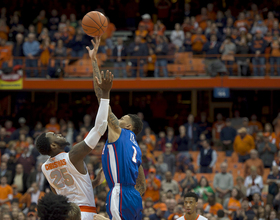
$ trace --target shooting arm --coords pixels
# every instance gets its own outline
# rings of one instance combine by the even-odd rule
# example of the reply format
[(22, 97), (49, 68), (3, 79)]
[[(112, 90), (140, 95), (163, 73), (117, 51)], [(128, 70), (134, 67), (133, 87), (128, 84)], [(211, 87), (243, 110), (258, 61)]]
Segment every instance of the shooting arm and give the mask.
[(93, 57), (92, 61), (93, 71), (93, 76), (94, 88), (96, 96), (97, 96), (98, 102), (100, 105), (100, 100), (102, 95), (102, 91), (100, 87), (99, 88), (95, 79), (96, 77), (100, 83), (101, 79), (101, 76), (99, 68), (97, 63), (97, 59), (96, 58), (94, 59)]
[(138, 173), (139, 171), (138, 177), (136, 181), (135, 189), (138, 191), (139, 191), (140, 195), (143, 196), (146, 190), (146, 182), (144, 173), (142, 165), (140, 165), (139, 168)]

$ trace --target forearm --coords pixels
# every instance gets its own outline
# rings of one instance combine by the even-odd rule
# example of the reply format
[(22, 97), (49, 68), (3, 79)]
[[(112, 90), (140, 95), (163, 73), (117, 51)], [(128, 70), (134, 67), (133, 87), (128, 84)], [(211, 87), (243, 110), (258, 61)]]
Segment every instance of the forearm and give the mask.
[(92, 185), (93, 189), (97, 187), (98, 185), (99, 187), (99, 180), (97, 178), (92, 181)]
[(140, 195), (143, 196), (146, 190), (146, 184), (145, 177), (142, 165), (140, 165), (139, 169), (138, 173), (139, 171), (138, 177), (136, 181), (135, 189), (138, 191), (139, 191)]
[(92, 59), (93, 73), (93, 77), (94, 87), (95, 93), (97, 97), (99, 104), (100, 102), (100, 100), (102, 96), (102, 91), (100, 87), (99, 88), (95, 79), (96, 77), (100, 83), (101, 79), (101, 76), (99, 68), (97, 63), (97, 59)]

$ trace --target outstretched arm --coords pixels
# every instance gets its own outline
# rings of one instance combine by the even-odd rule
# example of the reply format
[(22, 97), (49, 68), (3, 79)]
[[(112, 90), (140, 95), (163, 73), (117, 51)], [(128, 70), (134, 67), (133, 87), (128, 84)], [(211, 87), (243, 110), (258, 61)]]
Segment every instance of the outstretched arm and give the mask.
[(105, 132), (107, 128), (107, 122), (109, 106), (109, 96), (110, 90), (112, 86), (113, 75), (108, 72), (105, 78), (102, 74), (101, 81), (97, 81), (97, 77), (95, 80), (97, 85), (101, 90), (102, 93), (101, 98), (100, 104), (96, 118), (95, 123), (95, 125), (90, 131), (86, 138), (81, 142), (77, 144), (73, 147), (69, 153), (69, 156), (70, 160), (77, 169), (80, 172), (84, 174), (85, 172), (83, 161), (84, 158), (94, 149), (100, 138)]
[(135, 189), (138, 191), (139, 191), (140, 195), (143, 196), (146, 190), (146, 183), (144, 171), (142, 165), (140, 165), (138, 171), (138, 177), (136, 181)]
[[(93, 69), (93, 79), (98, 78), (96, 79), (101, 80), (101, 75), (105, 74), (104, 73), (102, 70), (100, 74), (100, 71), (97, 63), (97, 59), (96, 56), (100, 42), (101, 37), (95, 37), (95, 43), (94, 40), (91, 40), (93, 47), (93, 48), (91, 51), (89, 47), (86, 47), (87, 51), (88, 49), (89, 57), (91, 58)], [(119, 123), (118, 119), (113, 113), (110, 106), (109, 110), (108, 119), (109, 132), (109, 136), (111, 136), (112, 132), (109, 131), (112, 130), (116, 133), (119, 134), (121, 133), (121, 128), (119, 127)], [(94, 87), (95, 93), (100, 104), (100, 100), (102, 92), (96, 83), (95, 79), (94, 82)], [(109, 72), (107, 69), (106, 74)]]

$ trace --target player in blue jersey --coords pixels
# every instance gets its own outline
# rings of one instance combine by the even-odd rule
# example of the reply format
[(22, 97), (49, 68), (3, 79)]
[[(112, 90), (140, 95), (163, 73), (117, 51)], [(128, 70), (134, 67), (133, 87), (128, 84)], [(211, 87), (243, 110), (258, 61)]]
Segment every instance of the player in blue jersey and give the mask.
[[(124, 116), (120, 119), (117, 119), (109, 107), (108, 122), (108, 139), (102, 151), (102, 165), (104, 174), (110, 190), (107, 196), (107, 202), (106, 206), (109, 217), (114, 220), (138, 220), (142, 219), (142, 199), (141, 197), (144, 193), (146, 189), (145, 177), (142, 165), (141, 157), (142, 157), (141, 151), (136, 141), (136, 135), (141, 132), (143, 125), (141, 120), (137, 115), (129, 114)], [(92, 41), (94, 48), (91, 50), (87, 47), (93, 66), (93, 77), (100, 82), (104, 75), (104, 73), (99, 71), (96, 56), (101, 37), (95, 37), (96, 42)], [(94, 87), (97, 98), (100, 100), (102, 92), (97, 83), (94, 79)], [(93, 219), (106, 219), (102, 216), (97, 216)]]

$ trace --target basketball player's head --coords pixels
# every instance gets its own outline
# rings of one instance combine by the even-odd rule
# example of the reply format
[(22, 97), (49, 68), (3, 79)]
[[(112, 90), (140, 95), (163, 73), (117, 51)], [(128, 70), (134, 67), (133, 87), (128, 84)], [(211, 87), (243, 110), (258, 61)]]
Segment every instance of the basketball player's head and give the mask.
[(142, 120), (135, 114), (129, 114), (124, 116), (120, 119), (119, 120), (119, 126), (124, 129), (130, 130), (136, 134), (134, 135), (138, 135), (142, 130), (143, 126)]
[(79, 208), (76, 204), (68, 202), (68, 198), (62, 195), (58, 195), (51, 193), (47, 193), (43, 198), (39, 200), (37, 208), (38, 212), (38, 216), (39, 216), (41, 220), (80, 220), (81, 218), (81, 213)]
[(56, 134), (53, 132), (46, 132), (48, 133), (43, 133), (37, 138), (36, 143), (36, 147), (41, 154), (44, 155), (51, 155), (59, 153), (64, 150), (65, 146), (70, 145), (70, 143), (66, 141), (66, 139), (60, 134)]
[(193, 192), (189, 192), (185, 194), (184, 199), (184, 207), (186, 210), (186, 214), (190, 215), (194, 213), (195, 212), (196, 212), (197, 205), (198, 199), (198, 195)]

